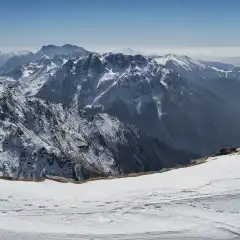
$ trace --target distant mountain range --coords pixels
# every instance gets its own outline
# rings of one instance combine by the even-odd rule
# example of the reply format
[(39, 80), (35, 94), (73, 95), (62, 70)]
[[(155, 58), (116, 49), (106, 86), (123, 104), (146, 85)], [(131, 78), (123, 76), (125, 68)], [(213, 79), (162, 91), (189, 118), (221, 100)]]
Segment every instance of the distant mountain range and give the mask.
[(17, 56), (21, 56), (29, 54), (31, 52), (24, 50), (26, 51), (13, 52), (7, 53), (9, 52), (1, 52), (0, 50), (0, 67), (6, 63), (10, 58)]
[(203, 79), (212, 79), (222, 77), (229, 78), (240, 79), (240, 69), (230, 64), (229, 64), (218, 62), (203, 61), (195, 60), (187, 56), (180, 56), (172, 54), (169, 54), (159, 58), (154, 58), (154, 60), (158, 62), (160, 64), (177, 72), (190, 80), (193, 79), (195, 82), (196, 78)]
[(199, 61), (186, 56), (181, 56), (170, 54), (160, 57), (156, 56), (146, 57), (130, 49), (124, 53), (112, 53), (98, 54), (74, 45), (67, 44), (62, 46), (48, 45), (41, 48), (38, 52), (10, 57), (0, 68), (0, 88), (1, 92), (0, 105), (0, 124), (1, 134), (0, 175), (12, 175), (23, 178), (38, 178), (47, 174), (55, 174), (61, 176), (80, 179), (88, 178), (92, 176), (115, 175), (133, 172), (159, 170), (163, 168), (187, 163), (191, 159), (212, 154), (224, 147), (240, 145), (240, 112), (239, 107), (240, 69), (233, 65), (220, 62)]
[(30, 52), (26, 52), (23, 54), (15, 54), (11, 57), (7, 59), (4, 64), (3, 63), (0, 72), (2, 74), (6, 74), (11, 71), (18, 67), (22, 66), (22, 65), (41, 60), (43, 58), (52, 58), (55, 56), (64, 56), (68, 58), (72, 58), (81, 56), (88, 53), (88, 51), (83, 48), (79, 47), (75, 45), (66, 44), (62, 46), (49, 45), (45, 46), (44, 46), (38, 51), (35, 53)]
[(231, 64), (237, 67), (240, 67), (240, 57), (227, 57), (229, 58), (225, 58), (221, 59), (222, 62)]

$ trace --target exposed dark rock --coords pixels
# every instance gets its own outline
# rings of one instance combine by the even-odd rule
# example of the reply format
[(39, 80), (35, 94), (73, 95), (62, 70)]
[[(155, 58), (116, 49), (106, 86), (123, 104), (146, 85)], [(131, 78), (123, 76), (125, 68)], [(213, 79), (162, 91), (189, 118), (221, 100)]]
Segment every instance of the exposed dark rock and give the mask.
[(237, 152), (238, 148), (224, 148), (220, 150), (219, 153), (215, 154), (215, 156), (229, 155), (228, 154), (239, 152), (238, 151)]
[(92, 177), (99, 177), (111, 175), (116, 176), (126, 173), (139, 172), (154, 170), (159, 170), (165, 167), (171, 167), (177, 164), (184, 164), (197, 156), (193, 154), (191, 156), (183, 151), (178, 151), (150, 138), (143, 134), (138, 130), (128, 125), (122, 123), (117, 119), (105, 114), (94, 113), (91, 119), (86, 118), (73, 109), (65, 109), (60, 105), (48, 104), (41, 100), (33, 98), (26, 97), (18, 91), (14, 89), (7, 89), (0, 101), (0, 130), (1, 134), (0, 139), (0, 175), (14, 178), (33, 179), (40, 179), (48, 175), (82, 180)]

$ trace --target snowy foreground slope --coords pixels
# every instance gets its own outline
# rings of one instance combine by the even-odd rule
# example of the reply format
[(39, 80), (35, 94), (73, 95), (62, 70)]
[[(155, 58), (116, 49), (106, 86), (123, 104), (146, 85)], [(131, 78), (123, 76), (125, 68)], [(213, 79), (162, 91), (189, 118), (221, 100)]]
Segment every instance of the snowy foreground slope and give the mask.
[(173, 170), (168, 172), (132, 178), (125, 178), (113, 180), (103, 180), (88, 182), (84, 184), (60, 183), (49, 181), (39, 182), (21, 182), (0, 180), (0, 240), (35, 240), (39, 239), (43, 240), (98, 239), (240, 239), (240, 154), (232, 155), (211, 158), (205, 163), (191, 167)]

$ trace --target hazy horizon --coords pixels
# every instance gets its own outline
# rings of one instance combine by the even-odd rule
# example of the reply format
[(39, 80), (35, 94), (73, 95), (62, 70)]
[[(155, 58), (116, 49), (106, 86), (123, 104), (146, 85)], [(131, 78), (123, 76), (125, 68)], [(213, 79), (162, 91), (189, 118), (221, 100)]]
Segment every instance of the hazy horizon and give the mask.
[(149, 54), (164, 54), (171, 53), (188, 55), (192, 57), (210, 59), (218, 59), (228, 57), (235, 57), (240, 56), (240, 34), (237, 30), (240, 19), (238, 12), (240, 6), (240, 2), (236, 0), (225, 1), (211, 0), (194, 1), (188, 0), (172, 0), (171, 2), (164, 0), (134, 0), (130, 1), (126, 0), (119, 1), (101, 0), (103, 1), (95, 0), (88, 1), (82, 0), (60, 1), (56, 0), (48, 1), (47, 0), (37, 1), (24, 0), (18, 1), (11, 0), (1, 3), (0, 16), (1, 37), (0, 42), (0, 49), (9, 52), (23, 50), (37, 51), (41, 46), (50, 44), (61, 45), (68, 43), (77, 45), (93, 51), (102, 52), (114, 51), (129, 48)]
[[(188, 47), (182, 48), (170, 47), (150, 49), (142, 48), (136, 48), (129, 46), (124, 47), (106, 48), (99, 49), (97, 48), (84, 46), (80, 44), (73, 44), (91, 51), (100, 53), (111, 52), (118, 52), (126, 51), (129, 49), (141, 53), (139, 54), (152, 55), (159, 55), (159, 56), (168, 54), (185, 55), (195, 58), (203, 59), (208, 60), (221, 60), (225, 58), (229, 58), (240, 57), (240, 47)], [(22, 48), (4, 48), (6, 49), (0, 47), (0, 52), (8, 53), (9, 52), (17, 52), (26, 51), (37, 52), (44, 44), (34, 48), (26, 48), (28, 47)], [(59, 44), (50, 43), (45, 45), (52, 45), (60, 46), (66, 44), (71, 44), (67, 42), (63, 44)]]

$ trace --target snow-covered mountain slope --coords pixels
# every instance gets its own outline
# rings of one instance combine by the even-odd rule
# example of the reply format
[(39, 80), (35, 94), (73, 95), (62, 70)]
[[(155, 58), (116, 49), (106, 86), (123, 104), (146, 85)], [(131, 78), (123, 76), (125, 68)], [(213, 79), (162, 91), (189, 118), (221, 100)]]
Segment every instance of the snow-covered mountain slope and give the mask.
[(51, 59), (58, 56), (61, 57), (67, 58), (67, 59), (71, 58), (75, 58), (87, 55), (89, 54), (89, 52), (83, 48), (75, 45), (66, 44), (62, 46), (49, 45), (45, 46), (44, 46), (38, 51), (36, 53), (28, 52), (29, 53), (15, 55), (7, 60), (0, 69), (0, 74), (2, 75), (9, 74), (9, 72), (14, 71), (23, 65), (27, 65), (31, 63), (33, 63), (47, 57), (47, 58), (51, 58)]
[[(149, 58), (139, 55), (129, 55), (108, 53), (103, 55), (92, 53), (80, 57), (64, 56), (49, 57), (45, 55), (39, 60), (21, 66), (6, 74), (2, 85), (10, 84), (29, 96), (35, 96), (49, 101), (53, 103), (60, 103), (64, 106), (88, 113), (104, 112), (119, 119), (128, 124), (132, 124), (148, 135), (155, 137), (167, 145), (203, 156), (210, 155), (224, 147), (240, 145), (239, 135), (240, 129), (238, 122), (240, 121), (240, 112), (237, 104), (240, 100), (240, 96), (237, 91), (240, 86), (240, 81), (221, 77), (203, 81), (202, 74), (209, 73), (208, 69), (211, 69), (210, 73), (215, 77), (216, 71), (201, 62), (186, 57), (176, 60), (179, 67), (170, 69)], [(41, 48), (46, 52), (50, 51), (57, 48), (51, 46)], [(13, 84), (12, 78), (19, 79)], [(180, 57), (172, 55), (167, 58)], [(229, 84), (224, 81), (229, 79)], [(180, 74), (181, 70), (184, 77)]]
[(126, 178), (111, 180), (103, 180), (88, 182), (83, 184), (59, 183), (47, 180), (43, 182), (25, 182), (0, 180), (1, 197), (0, 224), (0, 239), (5, 240), (16, 240), (23, 239), (39, 240), (62, 239), (66, 240), (75, 239), (174, 239), (187, 239), (191, 240), (200, 239), (204, 240), (215, 239), (239, 239), (240, 227), (240, 154), (209, 158), (205, 163), (191, 167), (178, 169), (167, 172), (131, 178)]
[[(24, 93), (30, 96), (35, 94), (52, 75), (70, 59), (74, 61), (88, 54), (88, 51), (82, 48), (78, 47), (74, 45), (69, 45), (67, 44), (61, 47), (52, 45), (44, 46), (35, 54), (30, 53), (23, 56), (16, 56), (8, 61), (0, 70), (1, 78), (5, 77), (5, 81), (1, 81), (5, 86), (8, 82), (10, 86), (17, 86)], [(15, 84), (11, 80), (13, 79), (17, 80)]]
[(191, 71), (195, 69), (204, 69), (207, 67), (199, 61), (195, 60), (192, 59), (187, 56), (180, 56), (173, 54), (169, 54), (159, 58), (155, 58), (154, 60), (158, 62), (160, 64), (166, 66), (172, 64), (177, 67), (179, 68), (183, 68), (186, 70)]
[(68, 60), (68, 58), (64, 56), (60, 57), (61, 56), (56, 56), (52, 58), (49, 57), (45, 55), (42, 57), (37, 61), (31, 62), (28, 64), (22, 65), (19, 67), (3, 75), (6, 79), (13, 79), (17, 81), (11, 81), (10, 86), (13, 86), (18, 88), (24, 93), (29, 96), (35, 95), (37, 92), (49, 78), (54, 75), (57, 70), (65, 64)]
[[(135, 56), (119, 54), (107, 54), (103, 56), (92, 53), (88, 57), (82, 58), (77, 62), (69, 61), (42, 87), (37, 95), (47, 99), (66, 103), (65, 95), (69, 95), (69, 105), (72, 101), (71, 96), (76, 100), (75, 104), (78, 104), (78, 107), (93, 107), (98, 105), (108, 97), (109, 104), (117, 98), (120, 98), (125, 101), (136, 110), (140, 111), (141, 105), (141, 101), (144, 101), (142, 94), (148, 95), (150, 84), (153, 84), (153, 79), (156, 78), (156, 87), (160, 88), (167, 88), (167, 82), (168, 76), (172, 74), (168, 69), (164, 68), (159, 65), (140, 55)], [(56, 91), (49, 96), (49, 92), (53, 87)], [(71, 94), (67, 92), (69, 88), (73, 91)], [(154, 96), (148, 96), (153, 100)]]
[(240, 96), (238, 90), (240, 87), (240, 69), (230, 64), (218, 62), (204, 61), (200, 61), (194, 60), (186, 56), (179, 56), (170, 54), (160, 58), (156, 59), (156, 61), (168, 68), (173, 70), (190, 81), (199, 86), (206, 89), (212, 91), (216, 95), (225, 100), (222, 100), (229, 105), (236, 113), (239, 113), (239, 107), (237, 103), (240, 101)]
[(180, 151), (175, 150), (143, 134), (133, 127), (123, 124), (117, 119), (106, 114), (87, 114), (80, 113), (75, 109), (65, 109), (59, 104), (54, 106), (39, 99), (26, 97), (20, 92), (13, 88), (2, 90), (0, 98), (0, 175), (5, 176), (10, 176), (14, 178), (37, 179), (49, 175), (54, 175), (77, 179), (84, 179), (95, 176), (120, 175), (124, 173), (138, 172), (156, 170), (173, 166), (177, 164), (186, 164), (190, 159), (190, 155)]
[(200, 80), (207, 79), (207, 80), (221, 77), (232, 79), (232, 78), (240, 80), (240, 71), (235, 68), (231, 68), (230, 69), (229, 64), (222, 64), (214, 62), (201, 61), (195, 60), (187, 56), (181, 56), (173, 54), (169, 54), (159, 58), (154, 58), (155, 61), (164, 66), (175, 71), (180, 74), (180, 75), (189, 79), (189, 80), (196, 81), (200, 79)]
[[(44, 64), (38, 65), (38, 63), (32, 64), (31, 62), (29, 65), (21, 67), (22, 75), (18, 80), (18, 81), (15, 85), (19, 86), (19, 88), (21, 91), (29, 96), (35, 95), (37, 93), (38, 89), (42, 87), (45, 82), (56, 72), (59, 67), (61, 67), (61, 62), (59, 63), (60, 62), (56, 63), (53, 59), (53, 61), (46, 61)], [(63, 63), (66, 59), (60, 59)]]
[(240, 119), (240, 112), (234, 107), (222, 96), (204, 87), (196, 85), (195, 83), (166, 68), (146, 57), (139, 55), (134, 56), (119, 54), (109, 54), (103, 55), (91, 54), (87, 57), (82, 58), (76, 62), (70, 60), (51, 77), (39, 90), (36, 96), (54, 103), (61, 103), (65, 106), (80, 109), (84, 108), (86, 112), (106, 112), (111, 115), (118, 117), (121, 121), (132, 124), (139, 128), (144, 132), (151, 136), (156, 137), (167, 144), (176, 148), (202, 155), (208, 155), (213, 153), (226, 146), (231, 146), (240, 145), (240, 138), (239, 140), (240, 128), (238, 122)]

